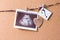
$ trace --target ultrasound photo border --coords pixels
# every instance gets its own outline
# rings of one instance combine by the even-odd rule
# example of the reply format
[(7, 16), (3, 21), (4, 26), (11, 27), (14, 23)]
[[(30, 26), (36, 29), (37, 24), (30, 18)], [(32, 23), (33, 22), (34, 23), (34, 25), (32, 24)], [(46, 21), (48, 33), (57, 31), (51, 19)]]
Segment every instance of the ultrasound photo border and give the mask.
[[(18, 10), (20, 12), (30, 13), (29, 14), (31, 13), (34, 14), (38, 15), (37, 14), (37, 12), (31, 11), (24, 10), (18, 9), (16, 9), (15, 17), (14, 21), (14, 28), (23, 29), (30, 30), (37, 31), (37, 25), (36, 28), (30, 28), (22, 26), (19, 26), (15, 25), (16, 23), (16, 19)], [(38, 16), (37, 17), (38, 19)]]

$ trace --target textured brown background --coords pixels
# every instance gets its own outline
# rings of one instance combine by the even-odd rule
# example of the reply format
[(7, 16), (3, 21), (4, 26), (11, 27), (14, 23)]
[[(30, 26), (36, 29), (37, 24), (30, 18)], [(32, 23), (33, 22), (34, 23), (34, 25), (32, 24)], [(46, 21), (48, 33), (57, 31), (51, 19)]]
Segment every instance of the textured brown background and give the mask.
[[(14, 25), (13, 27), (15, 13), (13, 12), (8, 13), (10, 12), (4, 12), (2, 13), (1, 11), (0, 16), (0, 40), (60, 40), (60, 5), (56, 5), (58, 6), (53, 6), (48, 8), (52, 13), (53, 11), (53, 14), (49, 21), (44, 20), (44, 22), (42, 26), (41, 25), (41, 29), (40, 27), (38, 32), (29, 31), (23, 30), (14, 29)], [(26, 7), (32, 8), (35, 7), (41, 6), (42, 2), (43, 3), (47, 5), (52, 4), (56, 4), (54, 3), (60, 2), (60, 0), (0, 0), (0, 10), (13, 9), (17, 9), (18, 8), (22, 9), (26, 9)]]

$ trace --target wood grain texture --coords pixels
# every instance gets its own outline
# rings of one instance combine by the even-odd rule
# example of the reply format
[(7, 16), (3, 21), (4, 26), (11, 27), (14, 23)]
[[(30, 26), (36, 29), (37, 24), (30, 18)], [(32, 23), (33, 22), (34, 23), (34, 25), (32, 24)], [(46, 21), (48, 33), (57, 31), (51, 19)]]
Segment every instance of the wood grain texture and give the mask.
[[(15, 13), (13, 12), (8, 13), (10, 12), (1, 12), (0, 15), (0, 40), (60, 40), (60, 5), (58, 5), (56, 6), (50, 7), (48, 8), (53, 14), (49, 20), (49, 21), (44, 20), (44, 21), (43, 25), (39, 28), (38, 32), (29, 31), (23, 30), (15, 29), (13, 24), (14, 22)], [(43, 3), (47, 5), (52, 4), (59, 2), (60, 2), (60, 0), (43, 0), (45, 1), (41, 0), (0, 0), (0, 10), (13, 9), (13, 10), (18, 8), (21, 9), (26, 9), (26, 7), (32, 8), (36, 7), (41, 6), (42, 2)]]

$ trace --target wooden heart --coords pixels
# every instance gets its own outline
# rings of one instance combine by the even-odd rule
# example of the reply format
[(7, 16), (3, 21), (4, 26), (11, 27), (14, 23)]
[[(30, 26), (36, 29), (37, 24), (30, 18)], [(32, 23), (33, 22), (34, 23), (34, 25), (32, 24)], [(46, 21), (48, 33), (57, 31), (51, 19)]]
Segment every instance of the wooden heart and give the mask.
[(34, 18), (34, 20), (33, 20), (35, 25), (38, 27), (40, 27), (42, 25), (43, 21), (44, 20), (40, 17), (41, 18)]

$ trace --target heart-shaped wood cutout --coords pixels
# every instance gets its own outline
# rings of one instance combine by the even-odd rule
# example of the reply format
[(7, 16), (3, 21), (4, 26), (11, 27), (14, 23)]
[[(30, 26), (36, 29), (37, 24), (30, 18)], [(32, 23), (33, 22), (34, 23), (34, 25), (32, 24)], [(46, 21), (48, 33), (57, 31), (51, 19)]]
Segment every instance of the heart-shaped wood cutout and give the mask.
[(33, 20), (35, 25), (38, 27), (40, 27), (42, 25), (43, 21), (44, 20), (40, 17), (38, 18), (34, 18), (34, 20)]

